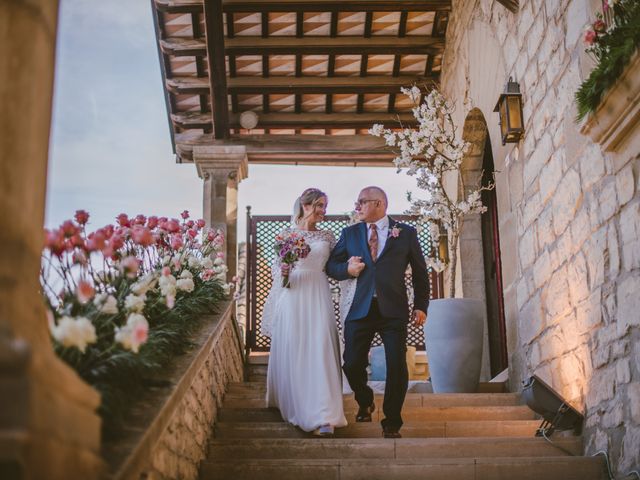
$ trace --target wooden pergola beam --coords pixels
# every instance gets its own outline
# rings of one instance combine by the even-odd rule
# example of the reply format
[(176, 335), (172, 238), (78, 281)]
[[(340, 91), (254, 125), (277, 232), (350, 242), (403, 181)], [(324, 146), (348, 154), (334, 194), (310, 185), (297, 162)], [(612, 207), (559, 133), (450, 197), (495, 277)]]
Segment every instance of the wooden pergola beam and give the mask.
[[(228, 55), (250, 55), (325, 54), (330, 55), (353, 54), (392, 54), (397, 55), (420, 54), (438, 54), (443, 52), (445, 43), (443, 38), (427, 36), (415, 36), (400, 38), (387, 36), (369, 38), (345, 36), (333, 37), (305, 37), (301, 38), (291, 37), (238, 37), (226, 39), (224, 51)], [(176, 56), (203, 56), (207, 54), (205, 42), (201, 40), (180, 38), (169, 38), (160, 41), (163, 53)]]
[[(380, 113), (333, 113), (329, 114), (323, 113), (279, 113), (259, 114), (259, 120), (256, 128), (280, 128), (303, 129), (324, 128), (347, 129), (353, 128), (358, 129), (370, 128), (374, 123), (382, 123), (389, 127), (403, 126), (416, 126), (416, 121), (412, 113), (391, 114), (382, 112)], [(173, 123), (178, 127), (185, 129), (202, 129), (211, 127), (211, 114), (199, 112), (183, 112), (171, 115)], [(240, 114), (229, 113), (229, 128), (242, 128), (239, 120)]]
[(209, 60), (209, 87), (211, 102), (211, 110), (213, 114), (213, 132), (216, 139), (227, 138), (229, 134), (228, 117), (228, 102), (227, 81), (225, 60), (222, 0), (204, 0), (204, 7), (206, 31), (206, 49)]
[[(276, 12), (291, 12), (306, 11), (311, 12), (334, 11), (359, 12), (372, 12), (379, 11), (383, 12), (404, 10), (409, 11), (422, 12), (426, 11), (451, 10), (451, 0), (358, 0), (281, 0), (277, 2), (270, 0), (222, 0), (222, 7), (224, 12), (259, 12), (263, 11)], [(156, 9), (169, 13), (197, 13), (202, 12), (202, 0), (155, 0)]]
[[(428, 87), (438, 81), (439, 75), (435, 74), (429, 76), (404, 76), (400, 77), (380, 76), (356, 77), (352, 76), (330, 77), (298, 77), (284, 76), (263, 78), (255, 76), (229, 78), (226, 82), (228, 92), (232, 94), (330, 94), (353, 93), (399, 93), (401, 87), (409, 87), (415, 84)], [(208, 92), (209, 86), (206, 79), (194, 77), (174, 77), (166, 81), (167, 88), (174, 94), (202, 94)]]
[(392, 159), (396, 156), (386, 145), (383, 139), (367, 135), (334, 136), (324, 135), (232, 135), (228, 140), (216, 140), (210, 135), (203, 135), (177, 134), (176, 139), (176, 152), (181, 162), (192, 162), (193, 147), (220, 146), (245, 146), (250, 163), (262, 163), (332, 165), (362, 165), (393, 166)]

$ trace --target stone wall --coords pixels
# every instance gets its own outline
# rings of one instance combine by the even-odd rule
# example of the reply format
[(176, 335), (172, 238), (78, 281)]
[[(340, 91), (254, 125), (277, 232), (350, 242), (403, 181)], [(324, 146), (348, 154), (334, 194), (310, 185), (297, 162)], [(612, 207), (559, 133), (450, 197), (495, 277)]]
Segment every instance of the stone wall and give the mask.
[(201, 334), (202, 342), (195, 355), (183, 360), (188, 364), (182, 371), (171, 394), (132, 451), (112, 477), (116, 479), (133, 479), (146, 478), (150, 480), (197, 479), (199, 464), (206, 456), (208, 441), (212, 434), (218, 409), (221, 405), (228, 383), (241, 381), (243, 377), (243, 364), (242, 347), (236, 322), (232, 314), (234, 308), (231, 302), (217, 321), (212, 322)]
[[(600, 2), (583, 0), (522, 0), (519, 13), (513, 14), (493, 0), (454, 0), (448, 31), (442, 78), (443, 92), (457, 103), (456, 122), (462, 126), (472, 109), (481, 110), (488, 127), (496, 168), (505, 302), (511, 385), (513, 390), (521, 389), (520, 382), (535, 372), (586, 414), (585, 447), (587, 455), (606, 449), (616, 471), (623, 473), (639, 466), (640, 458), (640, 235), (639, 152), (628, 149), (608, 153), (581, 133), (574, 121), (576, 113), (573, 95), (592, 67), (581, 40), (584, 25), (592, 18)], [(525, 137), (518, 145), (500, 145), (498, 119), (492, 108), (510, 75), (520, 83), (524, 104)]]

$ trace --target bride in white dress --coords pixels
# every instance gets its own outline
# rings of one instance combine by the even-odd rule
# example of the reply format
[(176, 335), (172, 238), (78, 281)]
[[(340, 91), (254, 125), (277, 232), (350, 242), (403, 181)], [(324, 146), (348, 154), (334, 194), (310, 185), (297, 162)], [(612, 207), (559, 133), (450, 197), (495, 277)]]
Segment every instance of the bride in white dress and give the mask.
[(267, 377), (267, 406), (279, 409), (283, 419), (305, 431), (324, 436), (333, 434), (335, 428), (348, 425), (343, 411), (342, 380), (339, 340), (329, 282), (323, 268), (336, 241), (332, 232), (317, 230), (316, 224), (324, 218), (327, 206), (327, 196), (318, 189), (306, 189), (296, 201), (291, 229), (302, 235), (310, 248), (310, 252), (306, 258), (299, 260), (289, 274), (291, 288), (282, 288), (281, 264), (277, 256), (272, 268), (273, 285), (264, 307), (261, 328), (263, 334), (272, 337)]

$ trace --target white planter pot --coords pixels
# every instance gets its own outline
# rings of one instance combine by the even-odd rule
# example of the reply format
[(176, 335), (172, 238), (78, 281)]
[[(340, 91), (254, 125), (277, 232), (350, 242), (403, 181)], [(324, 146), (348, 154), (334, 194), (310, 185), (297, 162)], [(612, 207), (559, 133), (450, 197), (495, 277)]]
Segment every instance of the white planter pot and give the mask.
[(473, 393), (477, 392), (481, 368), (484, 328), (484, 313), (486, 308), (482, 300), (454, 298), (448, 299), (431, 300), (429, 304), (427, 322), (424, 327), (425, 341), (432, 384), (434, 393)]

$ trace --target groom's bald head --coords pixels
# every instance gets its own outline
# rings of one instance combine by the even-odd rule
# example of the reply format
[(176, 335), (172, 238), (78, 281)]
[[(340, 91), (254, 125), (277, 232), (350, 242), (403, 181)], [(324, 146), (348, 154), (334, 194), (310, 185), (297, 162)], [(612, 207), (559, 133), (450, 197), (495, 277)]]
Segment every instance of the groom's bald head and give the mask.
[(362, 192), (370, 198), (380, 200), (382, 201), (386, 212), (388, 205), (388, 199), (386, 194), (382, 188), (375, 186), (369, 186), (362, 189)]

